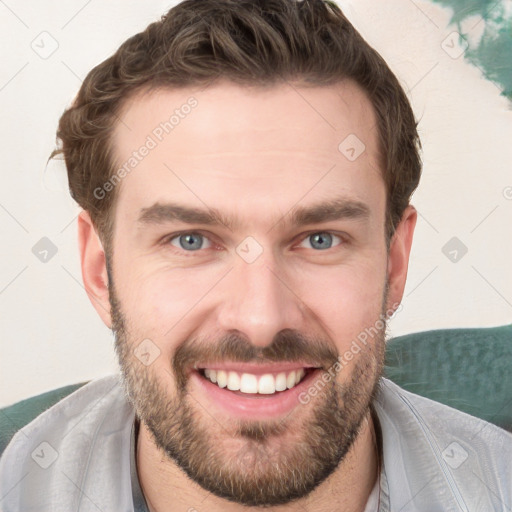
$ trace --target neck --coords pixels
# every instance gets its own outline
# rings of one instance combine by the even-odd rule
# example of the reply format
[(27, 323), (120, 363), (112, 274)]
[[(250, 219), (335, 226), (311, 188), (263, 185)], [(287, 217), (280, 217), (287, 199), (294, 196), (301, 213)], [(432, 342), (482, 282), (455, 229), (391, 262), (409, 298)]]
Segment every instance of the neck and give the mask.
[[(369, 412), (363, 423), (359, 434), (348, 453), (335, 471), (309, 495), (289, 504), (268, 508), (269, 511), (284, 512), (300, 511), (331, 512), (335, 510), (343, 510), (347, 512), (362, 512), (378, 477), (378, 452), (373, 421)], [(143, 422), (141, 422), (136, 451), (138, 477), (149, 508), (150, 512), (167, 512), (182, 510), (199, 510), (207, 507), (210, 512), (234, 512), (240, 510), (240, 505), (215, 496), (203, 489), (193, 481), (155, 445), (152, 435)], [(261, 510), (256, 507), (243, 507), (246, 512)]]

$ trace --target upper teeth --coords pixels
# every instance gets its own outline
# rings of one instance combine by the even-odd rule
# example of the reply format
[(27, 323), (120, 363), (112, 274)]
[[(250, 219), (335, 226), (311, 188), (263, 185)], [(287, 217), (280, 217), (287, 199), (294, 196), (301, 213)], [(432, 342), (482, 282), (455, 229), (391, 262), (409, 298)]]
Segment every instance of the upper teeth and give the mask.
[(211, 382), (215, 383), (222, 388), (227, 387), (227, 389), (234, 391), (238, 390), (244, 393), (251, 393), (270, 394), (292, 388), (299, 383), (305, 374), (305, 369), (299, 369), (284, 373), (256, 375), (248, 373), (244, 373), (240, 374), (234, 371), (229, 371), (209, 369), (204, 369), (204, 374)]

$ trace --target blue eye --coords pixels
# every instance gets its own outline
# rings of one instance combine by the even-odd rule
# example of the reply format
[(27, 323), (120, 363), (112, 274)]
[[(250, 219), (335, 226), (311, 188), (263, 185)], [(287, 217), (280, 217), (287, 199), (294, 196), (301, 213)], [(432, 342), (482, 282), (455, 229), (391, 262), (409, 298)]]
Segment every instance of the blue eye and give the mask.
[(172, 238), (170, 241), (171, 245), (183, 249), (187, 251), (196, 251), (202, 249), (209, 248), (211, 245), (210, 241), (205, 237), (198, 233), (185, 233)]
[(329, 249), (333, 247), (333, 239), (338, 239), (339, 243), (334, 245), (339, 245), (342, 241), (340, 237), (332, 234), (328, 232), (317, 232), (305, 238), (304, 241), (299, 245), (302, 247), (308, 247), (303, 244), (309, 243), (312, 248), (319, 250), (324, 250)]

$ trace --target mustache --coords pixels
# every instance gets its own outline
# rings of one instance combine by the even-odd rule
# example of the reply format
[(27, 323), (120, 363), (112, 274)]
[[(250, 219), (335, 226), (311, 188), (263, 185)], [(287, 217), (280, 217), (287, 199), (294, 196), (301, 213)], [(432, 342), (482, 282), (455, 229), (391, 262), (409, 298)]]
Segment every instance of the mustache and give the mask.
[(185, 390), (188, 373), (196, 362), (220, 363), (226, 361), (244, 363), (306, 362), (320, 368), (327, 370), (338, 360), (338, 351), (327, 339), (310, 337), (292, 329), (283, 329), (274, 336), (271, 344), (261, 347), (253, 345), (248, 338), (239, 333), (229, 333), (215, 342), (209, 342), (195, 338), (187, 340), (178, 347), (173, 358), (172, 365), (176, 380), (179, 389)]

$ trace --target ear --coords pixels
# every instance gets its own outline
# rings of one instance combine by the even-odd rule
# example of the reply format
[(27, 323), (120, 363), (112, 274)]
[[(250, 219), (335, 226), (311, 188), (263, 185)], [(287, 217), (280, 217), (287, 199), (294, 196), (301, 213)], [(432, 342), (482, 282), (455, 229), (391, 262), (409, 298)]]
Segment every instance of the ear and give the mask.
[(392, 238), (389, 251), (387, 272), (389, 288), (388, 292), (387, 307), (388, 311), (392, 311), (396, 310), (402, 299), (406, 281), (410, 253), (415, 225), (417, 220), (417, 210), (410, 204), (405, 210)]
[(81, 266), (83, 283), (88, 296), (92, 304), (107, 327), (111, 328), (112, 323), (111, 319), (108, 286), (108, 279), (105, 253), (101, 242), (96, 232), (88, 212), (83, 210), (78, 217), (78, 236)]

